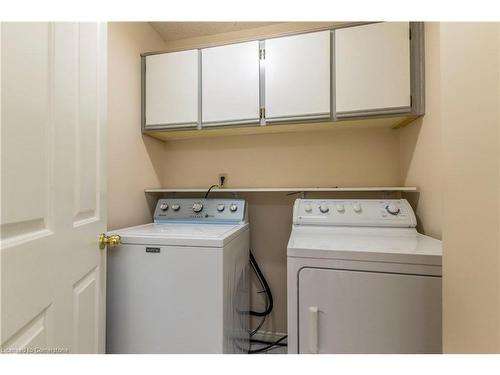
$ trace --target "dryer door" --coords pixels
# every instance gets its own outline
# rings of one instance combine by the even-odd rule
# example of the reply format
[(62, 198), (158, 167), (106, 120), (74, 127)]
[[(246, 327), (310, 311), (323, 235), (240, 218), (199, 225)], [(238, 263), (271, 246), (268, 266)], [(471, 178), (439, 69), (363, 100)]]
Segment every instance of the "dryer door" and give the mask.
[(303, 268), (299, 273), (299, 353), (442, 353), (441, 336), (441, 277), (429, 276), (313, 268)]

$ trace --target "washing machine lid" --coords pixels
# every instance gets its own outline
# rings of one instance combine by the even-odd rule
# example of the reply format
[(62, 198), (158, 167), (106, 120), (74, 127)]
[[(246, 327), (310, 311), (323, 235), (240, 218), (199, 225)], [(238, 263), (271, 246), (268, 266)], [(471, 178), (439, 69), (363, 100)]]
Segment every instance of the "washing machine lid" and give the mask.
[(292, 231), (288, 245), (288, 257), (336, 259), (364, 261), (405, 263), (433, 265), (441, 265), (442, 249), (442, 242), (427, 236), (420, 234), (413, 228), (384, 228), (352, 227), (308, 226), (294, 225)]
[(122, 244), (156, 245), (159, 246), (184, 246), (207, 247), (222, 247), (239, 235), (244, 231), (248, 229), (248, 223), (235, 225), (221, 224), (169, 223), (152, 223), (110, 232), (110, 234), (116, 234), (120, 235)]

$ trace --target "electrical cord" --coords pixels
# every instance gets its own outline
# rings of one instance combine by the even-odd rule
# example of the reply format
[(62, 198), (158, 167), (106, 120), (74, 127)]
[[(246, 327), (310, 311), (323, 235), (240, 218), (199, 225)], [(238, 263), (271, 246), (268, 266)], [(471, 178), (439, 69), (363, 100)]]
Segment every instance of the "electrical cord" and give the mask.
[(220, 185), (216, 184), (211, 186), (210, 187), (207, 191), (204, 197), (206, 199), (208, 196), (210, 192), (214, 187), (218, 187)]
[[(259, 323), (256, 328), (249, 332), (250, 337), (254, 336), (260, 329), (263, 325), (265, 322), (267, 315), (263, 315)], [(267, 311), (269, 304), (269, 300), (267, 294), (265, 296), (265, 307)], [(252, 315), (248, 312), (242, 312), (247, 315)]]
[(263, 274), (258, 265), (252, 252), (250, 250), (250, 262), (263, 288), (267, 298), (266, 303), (266, 307), (265, 311), (261, 312), (250, 310), (246, 312), (242, 312), (248, 314), (252, 316), (257, 316), (264, 317), (268, 315), (272, 312), (273, 306), (274, 305), (273, 298), (270, 288)]
[[(273, 298), (271, 290), (252, 252), (250, 250), (250, 262), (254, 271), (257, 276), (260, 283), (264, 290), (266, 298), (266, 306), (264, 311), (260, 312), (251, 310), (244, 312), (252, 316), (258, 316), (263, 317), (259, 324), (254, 330), (250, 332), (250, 337), (254, 336), (256, 332), (258, 332), (263, 325), (267, 316), (272, 312), (273, 306)], [(281, 342), (287, 338), (287, 336), (284, 336), (274, 342), (264, 341), (265, 340), (250, 339), (250, 349), (248, 351), (249, 354), (256, 354), (265, 352), (274, 348), (277, 346), (283, 347), (288, 345)], [(251, 345), (253, 343), (258, 343), (269, 344), (264, 347), (252, 350)]]
[[(260, 322), (256, 328), (249, 332), (250, 337), (253, 337), (260, 329), (263, 325), (268, 315), (272, 312), (273, 306), (273, 298), (271, 290), (251, 250), (250, 249), (249, 255), (250, 259), (250, 263), (260, 283), (263, 288), (262, 292), (265, 292), (265, 310), (261, 312), (252, 310), (238, 312), (243, 315), (258, 316), (262, 318)], [(264, 353), (276, 347), (284, 347), (288, 345), (281, 342), (288, 337), (286, 335), (273, 342), (249, 338), (250, 346), (247, 353), (252, 354)], [(265, 346), (254, 350), (251, 349), (252, 343), (269, 344)]]
[(269, 302), (272, 301), (272, 294), (268, 284), (255, 259), (250, 249), (250, 264), (256, 275), (265, 295), (265, 312), (256, 312), (251, 310), (247, 311), (241, 311), (240, 313), (243, 315), (260, 316), (262, 318), (257, 327), (249, 332), (250, 338), (258, 332), (265, 322), (267, 315), (269, 315), (272, 310), (273, 305)]
[(262, 317), (262, 318), (260, 322), (256, 328), (250, 332), (249, 333), (250, 337), (254, 336), (260, 329), (263, 325), (266, 319), (266, 316)]
[(261, 348), (253, 350), (249, 349), (248, 354), (256, 354), (265, 352), (269, 350), (270, 350), (276, 346), (281, 346), (280, 343), (287, 338), (287, 335), (285, 335), (273, 343), (271, 343), (271, 344)]
[(272, 344), (276, 346), (287, 346), (287, 343), (278, 342), (280, 343), (278, 343), (270, 341), (257, 339), (250, 339), (251, 344), (252, 343), (263, 344)]

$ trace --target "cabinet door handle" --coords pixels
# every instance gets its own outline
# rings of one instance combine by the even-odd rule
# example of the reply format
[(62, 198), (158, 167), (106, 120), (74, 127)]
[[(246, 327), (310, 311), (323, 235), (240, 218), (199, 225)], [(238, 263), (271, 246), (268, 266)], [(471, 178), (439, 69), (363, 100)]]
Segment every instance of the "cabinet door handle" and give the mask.
[(310, 322), (309, 327), (309, 352), (312, 354), (318, 353), (318, 316), (319, 310), (317, 306), (310, 306), (309, 309), (310, 320), (308, 321)]

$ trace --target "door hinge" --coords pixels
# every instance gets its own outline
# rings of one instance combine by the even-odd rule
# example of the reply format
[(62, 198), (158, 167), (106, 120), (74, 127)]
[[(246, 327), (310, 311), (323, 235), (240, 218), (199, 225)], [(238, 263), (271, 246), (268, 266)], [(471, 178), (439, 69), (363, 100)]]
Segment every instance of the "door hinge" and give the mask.
[(409, 40), (413, 39), (412, 38), (412, 31), (410, 26), (409, 33)]
[(264, 60), (265, 58), (265, 49), (260, 49), (259, 52), (259, 59)]
[(259, 112), (260, 119), (264, 119), (265, 117), (265, 109), (266, 108), (262, 107)]
[(410, 95), (410, 106), (411, 108), (413, 103), (412, 96), (413, 95)]

